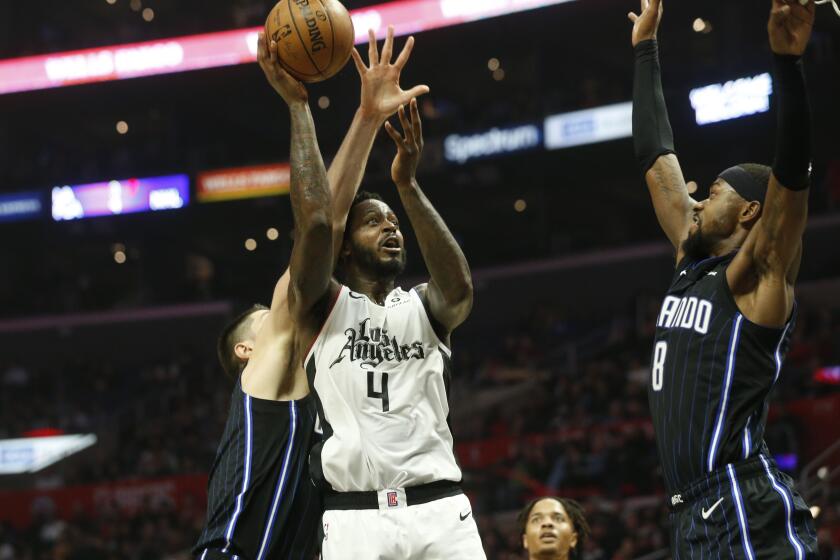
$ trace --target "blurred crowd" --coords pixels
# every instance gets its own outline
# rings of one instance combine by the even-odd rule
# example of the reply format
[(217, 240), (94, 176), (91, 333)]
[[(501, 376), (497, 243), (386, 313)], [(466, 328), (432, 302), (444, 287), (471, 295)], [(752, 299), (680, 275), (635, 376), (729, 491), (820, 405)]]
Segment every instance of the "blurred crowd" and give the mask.
[[(667, 512), (659, 498), (639, 503), (639, 497), (660, 496), (661, 486), (652, 431), (646, 412), (647, 361), (655, 311), (654, 302), (639, 317), (616, 319), (607, 324), (591, 325), (569, 322), (550, 310), (536, 312), (526, 324), (512, 325), (498, 334), (503, 343), (491, 351), (479, 338), (459, 340), (452, 392), (453, 424), (465, 478), (464, 487), (474, 502), (490, 559), (519, 558), (519, 533), (509, 514), (536, 495), (557, 494), (582, 500), (588, 512), (594, 535), (586, 557), (593, 559), (629, 559), (663, 548), (667, 542)], [(205, 353), (185, 350), (165, 364), (141, 362), (101, 364), (68, 361), (60, 370), (10, 365), (0, 371), (0, 438), (19, 437), (34, 429), (54, 428), (69, 433), (96, 433), (101, 441), (80, 460), (68, 461), (46, 471), (37, 481), (40, 486), (64, 486), (135, 478), (142, 479), (208, 471), (227, 413), (231, 385)], [(170, 504), (155, 504), (122, 517), (117, 511), (102, 511), (96, 519), (55, 520), (48, 509), (38, 513), (39, 521), (20, 533), (6, 527), (0, 535), (0, 560), (15, 558), (122, 558), (135, 559), (178, 558), (198, 532), (204, 504), (194, 504), (175, 512)], [(840, 364), (840, 315), (818, 310), (802, 313), (774, 401), (779, 402), (836, 392), (838, 388), (814, 383), (812, 373), (819, 365)], [(795, 453), (800, 430), (794, 419), (783, 417), (771, 423), (766, 436), (774, 453)]]

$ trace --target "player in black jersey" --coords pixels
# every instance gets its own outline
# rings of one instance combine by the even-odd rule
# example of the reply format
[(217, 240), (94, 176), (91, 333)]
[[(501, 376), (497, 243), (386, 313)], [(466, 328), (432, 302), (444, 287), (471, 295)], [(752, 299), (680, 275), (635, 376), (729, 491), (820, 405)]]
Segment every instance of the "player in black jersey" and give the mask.
[(672, 508), (672, 546), (675, 558), (735, 558), (748, 560), (779, 558), (816, 558), (817, 549), (813, 520), (802, 498), (793, 491), (791, 478), (779, 471), (763, 440), (768, 396), (778, 378), (795, 314), (794, 285), (799, 269), (803, 232), (806, 224), (810, 165), (809, 110), (800, 58), (810, 38), (815, 9), (813, 2), (773, 0), (768, 32), (774, 57), (774, 82), (778, 103), (778, 142), (773, 168), (745, 163), (723, 171), (711, 186), (708, 198), (699, 202), (690, 197), (675, 151), (660, 81), (656, 34), (662, 13), (662, 0), (642, 0), (642, 12), (628, 15), (634, 23), (632, 38), (636, 56), (633, 124), (635, 148), (661, 225), (676, 249), (677, 269), (657, 320), (649, 398), (662, 468)]
[(308, 476), (307, 460), (314, 436), (315, 412), (301, 358), (297, 353), (296, 333), (289, 312), (289, 293), (308, 280), (305, 257), (311, 250), (312, 238), (326, 235), (341, 244), (346, 218), (362, 176), (375, 137), (383, 122), (405, 103), (429, 90), (421, 85), (404, 92), (399, 86), (399, 76), (413, 48), (413, 37), (392, 65), (393, 31), (390, 27), (380, 59), (374, 34), (370, 33), (370, 66), (366, 66), (356, 51), (352, 53), (362, 81), (361, 105), (328, 173), (324, 170), (304, 87), (282, 70), (276, 56), (276, 44), (268, 45), (261, 33), (258, 58), (269, 82), (289, 106), (292, 125), (291, 156), (291, 198), (305, 210), (297, 213), (296, 238), (290, 266), (277, 283), (270, 308), (256, 306), (239, 316), (225, 329), (219, 341), (219, 358), (226, 372), (236, 380), (226, 427), (210, 474), (207, 523), (192, 553), (202, 560), (217, 558), (251, 560), (294, 558), (308, 560), (316, 556), (322, 511), (320, 496)]

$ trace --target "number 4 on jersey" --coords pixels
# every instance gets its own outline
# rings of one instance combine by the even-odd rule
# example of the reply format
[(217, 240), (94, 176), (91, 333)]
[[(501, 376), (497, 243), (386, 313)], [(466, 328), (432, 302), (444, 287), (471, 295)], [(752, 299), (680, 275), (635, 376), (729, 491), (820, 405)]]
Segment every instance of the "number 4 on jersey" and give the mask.
[(663, 386), (663, 379), (665, 362), (667, 354), (667, 342), (661, 341), (655, 345), (654, 356), (652, 367), (652, 387), (654, 391), (660, 391)]
[(389, 412), (388, 377), (388, 372), (381, 372), (381, 391), (377, 393), (374, 389), (374, 381), (375, 371), (368, 371), (367, 379), (368, 397), (382, 400), (382, 412)]

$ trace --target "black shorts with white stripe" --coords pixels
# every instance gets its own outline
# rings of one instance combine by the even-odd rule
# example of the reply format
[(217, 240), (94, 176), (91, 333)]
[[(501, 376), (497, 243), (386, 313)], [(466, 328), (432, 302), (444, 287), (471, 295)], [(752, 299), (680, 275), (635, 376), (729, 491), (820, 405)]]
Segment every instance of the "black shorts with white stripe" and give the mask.
[(801, 496), (794, 491), (792, 479), (778, 470), (774, 461), (762, 454), (755, 458), (719, 469), (684, 491), (671, 497), (672, 553), (674, 560), (710, 558), (748, 560), (771, 559), (816, 560), (818, 556), (816, 533), (811, 513)]

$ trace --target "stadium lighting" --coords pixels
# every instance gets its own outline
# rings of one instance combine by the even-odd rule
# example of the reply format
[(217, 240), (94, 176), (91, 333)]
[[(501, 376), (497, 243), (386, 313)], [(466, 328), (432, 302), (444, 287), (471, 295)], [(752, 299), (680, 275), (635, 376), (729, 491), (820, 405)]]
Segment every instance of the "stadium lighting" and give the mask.
[(695, 111), (697, 125), (704, 125), (743, 117), (769, 111), (773, 84), (769, 72), (754, 76), (730, 81), (720, 84), (714, 84), (691, 90), (689, 96), (691, 104)]
[(37, 472), (93, 445), (97, 442), (97, 436), (93, 434), (81, 434), (77, 435), (67, 435), (33, 438), (8, 439), (0, 440), (0, 475), (31, 473)]
[[(262, 26), (250, 28), (209, 33), (114, 46), (0, 60), (0, 95), (5, 94), (140, 77), (251, 63), (256, 61), (258, 33), (262, 30)], [(356, 44), (367, 42), (367, 29), (374, 29), (380, 39), (384, 37), (388, 24), (394, 25), (396, 36), (401, 36), (569, 2), (575, 0), (494, 0), (490, 2), (479, 2), (475, 0), (396, 0), (353, 10), (351, 14), (356, 32)], [(137, 11), (143, 6), (140, 0), (134, 0), (131, 7), (138, 6)]]

